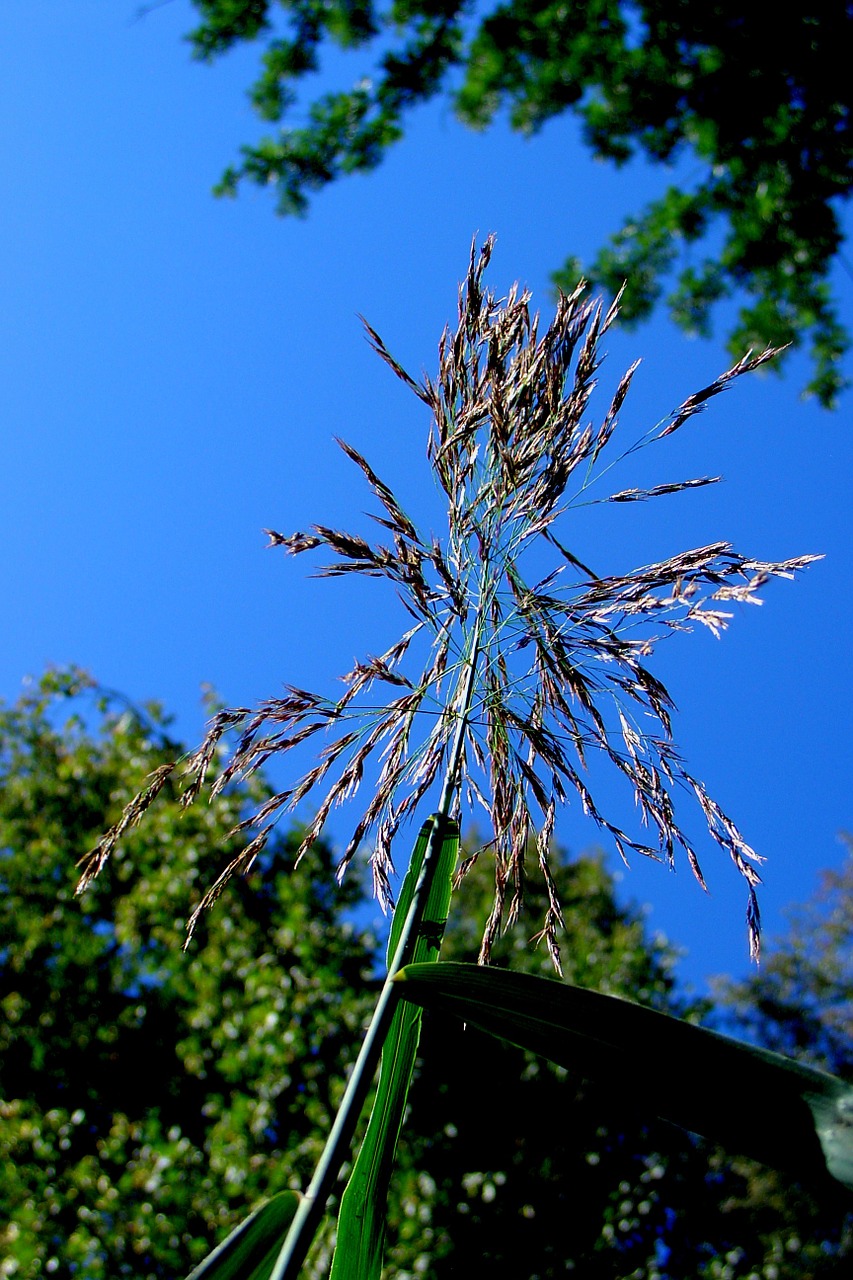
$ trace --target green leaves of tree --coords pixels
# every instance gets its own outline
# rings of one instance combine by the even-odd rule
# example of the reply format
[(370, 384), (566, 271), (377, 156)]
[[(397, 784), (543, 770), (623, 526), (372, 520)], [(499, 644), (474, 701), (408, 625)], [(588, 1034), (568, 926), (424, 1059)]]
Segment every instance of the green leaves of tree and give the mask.
[(360, 895), (356, 884), (336, 887), (330, 850), (321, 842), (293, 877), (297, 831), (276, 838), (258, 866), (200, 925), (189, 953), (182, 953), (186, 918), (215, 870), (238, 850), (230, 831), (243, 815), (252, 787), (237, 786), (217, 807), (184, 812), (168, 789), (141, 833), (132, 831), (107, 871), (81, 898), (75, 898), (76, 862), (156, 767), (178, 750), (158, 709), (139, 711), (92, 688), (92, 681), (51, 676), (11, 708), (0, 707), (0, 1162), (0, 1255), (16, 1259), (18, 1280), (43, 1276), (51, 1259), (61, 1259), (60, 1274), (76, 1270), (88, 1280), (184, 1276), (259, 1201), (308, 1182), (369, 1006), (373, 942), (342, 917)]
[[(362, 76), (351, 88), (321, 96), (307, 104), (307, 124), (243, 147), (241, 163), (227, 171), (217, 191), (234, 195), (242, 178), (277, 188), (281, 213), (304, 213), (310, 195), (343, 174), (376, 167), (388, 147), (403, 135), (405, 113), (414, 105), (445, 91), (463, 122), (483, 129), (506, 107), (513, 127), (530, 134), (567, 109), (577, 113), (592, 153), (620, 166), (637, 153), (667, 165), (689, 155), (693, 175), (624, 223), (585, 271), (593, 283), (615, 293), (628, 279), (624, 317), (642, 318), (663, 296), (675, 322), (689, 332), (706, 333), (715, 304), (729, 297), (743, 302), (727, 344), (738, 359), (747, 348), (810, 344), (814, 371), (805, 391), (832, 406), (845, 383), (838, 364), (850, 341), (837, 316), (828, 276), (841, 241), (836, 203), (849, 194), (851, 153), (850, 86), (853, 16), (845, 0), (818, 0), (772, 11), (727, 0), (696, 7), (673, 0), (600, 0), (582, 5), (553, 0), (507, 0), (468, 17), (461, 0), (393, 0), (386, 7), (368, 0), (194, 0), (203, 20), (189, 36), (197, 56), (208, 61), (240, 41), (267, 38), (262, 73), (249, 95), (262, 118), (283, 121), (305, 77), (316, 71), (324, 43), (366, 50)], [(575, 288), (578, 264), (570, 258), (554, 276), (560, 286)], [(690, 248), (710, 234), (721, 240), (721, 248), (696, 259)]]
[(790, 912), (787, 934), (774, 942), (760, 970), (741, 982), (719, 981), (715, 990), (738, 1033), (778, 1051), (844, 1078), (853, 1079), (853, 835), (843, 835), (848, 855), (839, 870), (822, 872), (816, 895)]

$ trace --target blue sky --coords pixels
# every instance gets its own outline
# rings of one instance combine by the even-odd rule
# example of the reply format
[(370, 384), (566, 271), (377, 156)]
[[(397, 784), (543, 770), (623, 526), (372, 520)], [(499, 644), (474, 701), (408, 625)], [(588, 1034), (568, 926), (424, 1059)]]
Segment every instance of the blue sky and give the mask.
[[(415, 113), (406, 139), (376, 174), (344, 180), (317, 198), (306, 221), (276, 219), (270, 194), (249, 188), (235, 201), (215, 201), (209, 190), (240, 144), (262, 132), (245, 99), (257, 52), (242, 49), (211, 68), (192, 63), (182, 36), (195, 20), (188, 2), (175, 0), (137, 21), (134, 0), (6, 0), (0, 83), (3, 158), (0, 209), (0, 381), (3, 415), (0, 695), (10, 699), (47, 664), (78, 663), (134, 699), (162, 699), (189, 743), (204, 729), (200, 687), (209, 681), (228, 703), (245, 705), (277, 692), (285, 681), (328, 692), (356, 654), (383, 648), (399, 631), (393, 597), (364, 598), (338, 584), (306, 580), (307, 563), (264, 551), (263, 526), (290, 532), (312, 522), (357, 527), (369, 496), (331, 438), (340, 434), (364, 453), (416, 511), (426, 483), (423, 410), (369, 350), (356, 317), (361, 311), (408, 368), (431, 370), (474, 234), (498, 233), (490, 280), (499, 293), (520, 278), (549, 311), (549, 272), (570, 253), (588, 254), (667, 179), (636, 164), (619, 174), (588, 159), (571, 121), (555, 121), (529, 142), (498, 126), (481, 136), (463, 130), (440, 102)], [(795, 583), (772, 584), (760, 609), (741, 609), (721, 642), (701, 634), (670, 641), (654, 666), (679, 703), (676, 734), (690, 766), (768, 860), (762, 904), (768, 936), (782, 928), (782, 910), (814, 891), (818, 869), (842, 861), (838, 830), (851, 826), (850, 542), (851, 398), (832, 416), (797, 398), (808, 368), (798, 356), (784, 375), (743, 380), (653, 457), (646, 453), (619, 481), (629, 485), (722, 473), (727, 483), (646, 506), (615, 507), (577, 533), (597, 568), (610, 571), (722, 538), (759, 559), (821, 551), (827, 558)], [(711, 973), (748, 968), (739, 878), (712, 846), (705, 848), (709, 898), (681, 871), (637, 865), (624, 878), (625, 893), (651, 903), (650, 924), (690, 950), (682, 973), (699, 988)], [(661, 318), (636, 331), (609, 337), (602, 401), (634, 358), (644, 357), (621, 426), (627, 442), (728, 365), (721, 339), (690, 342)], [(576, 851), (595, 842), (595, 834), (570, 810), (557, 825), (560, 841)], [(853, 280), (838, 273), (846, 321), (853, 324)]]

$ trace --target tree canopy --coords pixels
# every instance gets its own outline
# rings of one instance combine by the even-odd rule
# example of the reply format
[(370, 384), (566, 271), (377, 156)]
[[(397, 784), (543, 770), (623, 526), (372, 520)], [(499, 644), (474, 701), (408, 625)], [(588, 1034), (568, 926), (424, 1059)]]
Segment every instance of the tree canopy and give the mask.
[(276, 837), (271, 859), (236, 887), (225, 908), (204, 918), (193, 950), (184, 955), (185, 922), (210, 860), (227, 856), (247, 793), (237, 789), (221, 808), (184, 815), (176, 801), (160, 805), (142, 832), (131, 833), (110, 874), (75, 900), (76, 863), (149, 774), (174, 747), (157, 707), (141, 712), (113, 699), (85, 697), (85, 679), (54, 676), (0, 716), (0, 1168), (0, 1255), (15, 1259), (1, 1274), (30, 1278), (55, 1271), (89, 1280), (184, 1276), (259, 1198), (308, 1181), (336, 1107), (371, 999), (372, 942), (343, 919), (357, 891), (335, 886), (330, 850), (322, 844), (298, 877), (291, 876), (294, 841)]
[[(638, 154), (667, 168), (689, 159), (659, 198), (630, 216), (590, 264), (571, 256), (555, 273), (555, 282), (574, 287), (579, 273), (614, 293), (628, 280), (621, 317), (629, 322), (646, 316), (664, 294), (671, 317), (688, 333), (707, 334), (714, 306), (729, 297), (741, 305), (727, 342), (737, 358), (748, 348), (809, 344), (814, 369), (806, 390), (831, 407), (845, 384), (839, 362), (850, 341), (838, 318), (828, 274), (842, 244), (839, 204), (849, 194), (851, 150), (850, 92), (853, 10), (846, 0), (810, 0), (794, 7), (720, 0), (700, 6), (681, 0), (601, 0), (577, 5), (558, 0), (513, 0), (473, 6), (458, 0), (248, 0), (192, 0), (203, 19), (189, 35), (195, 56), (210, 61), (243, 41), (262, 41), (261, 71), (249, 94), (261, 118), (282, 125), (277, 133), (243, 147), (240, 163), (227, 169), (217, 190), (233, 194), (243, 179), (276, 189), (280, 213), (303, 213), (311, 194), (344, 174), (373, 169), (404, 132), (407, 113), (417, 104), (444, 93), (463, 122), (480, 130), (505, 111), (513, 128), (530, 135), (564, 111), (575, 113), (592, 154), (621, 166)], [(322, 55), (333, 47), (361, 52), (357, 79), (347, 87), (300, 100), (300, 86), (320, 69)]]
[(841, 869), (822, 871), (818, 889), (813, 897), (789, 913), (789, 932), (772, 946), (760, 971), (741, 983), (720, 983), (719, 993), (743, 1035), (778, 1051), (844, 1078), (853, 1078), (853, 836), (843, 835), (848, 855)]
[[(291, 864), (300, 834), (274, 837), (248, 878), (235, 881), (199, 926), (189, 952), (181, 953), (186, 917), (208, 876), (203, 863), (230, 856), (229, 829), (251, 798), (242, 786), (217, 808), (183, 810), (167, 792), (142, 831), (131, 832), (103, 877), (81, 899), (74, 899), (75, 863), (150, 771), (175, 754), (166, 719), (155, 706), (142, 711), (101, 693), (75, 673), (50, 676), (0, 716), (0, 1163), (1, 1274), (27, 1280), (47, 1274), (162, 1280), (182, 1275), (262, 1197), (307, 1182), (373, 997), (373, 942), (351, 922), (361, 891), (335, 886), (329, 848), (321, 842), (295, 875)], [(841, 1277), (847, 1274), (851, 1246), (844, 1213), (770, 1171), (698, 1145), (689, 1136), (628, 1112), (617, 1097), (457, 1023), (433, 1017), (425, 1020), (421, 1062), (392, 1195), (386, 1275), (434, 1280), (487, 1266), (497, 1277), (583, 1275), (651, 1280)], [(703, 1012), (677, 993), (672, 947), (647, 933), (641, 913), (616, 901), (614, 882), (599, 857), (584, 857), (556, 866), (566, 917), (566, 978), (693, 1018)], [(473, 958), (492, 894), (485, 857), (470, 874), (454, 906), (446, 958)], [(542, 905), (532, 885), (529, 914), (495, 944), (495, 963), (547, 973), (548, 955), (528, 942)], [(322, 1244), (308, 1272), (319, 1277), (328, 1261)]]

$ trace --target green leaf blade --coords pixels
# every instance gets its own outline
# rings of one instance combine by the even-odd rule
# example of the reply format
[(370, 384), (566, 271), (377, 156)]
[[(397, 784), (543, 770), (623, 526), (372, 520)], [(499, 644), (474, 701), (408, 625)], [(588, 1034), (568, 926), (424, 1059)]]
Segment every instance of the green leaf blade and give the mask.
[[(404, 1115), (420, 1037), (421, 1010), (407, 1001), (399, 1001), (383, 1046), (379, 1080), (367, 1130), (341, 1201), (337, 1240), (330, 1280), (378, 1280), (381, 1273), (387, 1198), (396, 1147)], [(399, 896), (392, 923), (387, 952), (388, 966), (392, 966), (403, 932), (404, 923), (412, 907), (436, 823), (442, 824), (436, 835), (438, 862), (426, 888), (425, 900), (408, 949), (414, 962), (429, 967), (437, 960), (450, 906), (453, 875), (458, 856), (459, 832), (457, 824), (435, 815), (423, 824)]]
[(853, 1088), (837, 1078), (784, 1057), (621, 999), (544, 978), (467, 964), (409, 965), (396, 976), (406, 1000), (454, 1014), (475, 1026), (613, 1088), (620, 1100), (768, 1165), (792, 1171), (800, 1180), (827, 1183), (827, 1174), (853, 1191)]
[(190, 1273), (186, 1280), (269, 1280), (284, 1237), (298, 1207), (300, 1197), (296, 1191), (285, 1191), (277, 1194), (256, 1209)]

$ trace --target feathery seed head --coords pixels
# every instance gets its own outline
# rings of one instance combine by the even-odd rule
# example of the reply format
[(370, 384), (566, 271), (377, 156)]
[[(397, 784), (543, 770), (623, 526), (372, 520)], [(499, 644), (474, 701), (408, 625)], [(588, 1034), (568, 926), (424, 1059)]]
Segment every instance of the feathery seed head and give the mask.
[[(276, 819), (311, 795), (320, 797), (296, 861), (310, 849), (334, 808), (358, 796), (368, 759), (376, 761), (376, 783), (341, 858), (340, 873), (369, 836), (375, 890), (384, 907), (391, 905), (392, 843), (401, 825), (442, 781), (455, 811), (466, 803), (485, 808), (490, 817), (497, 888), (480, 955), (485, 962), (499, 929), (518, 914), (531, 847), (548, 889), (549, 905), (541, 933), (558, 968), (561, 913), (548, 864), (557, 806), (578, 803), (625, 859), (631, 850), (673, 864), (679, 849), (704, 887), (698, 858), (675, 809), (684, 792), (696, 800), (713, 839), (730, 857), (747, 885), (750, 949), (758, 952), (757, 857), (731, 821), (684, 766), (672, 739), (670, 694), (645, 664), (661, 637), (702, 624), (717, 636), (730, 619), (722, 604), (758, 602), (757, 591), (773, 576), (791, 577), (817, 556), (772, 563), (751, 560), (720, 541), (623, 574), (601, 576), (571, 553), (561, 528), (573, 505), (587, 502), (599, 459), (613, 438), (636, 364), (623, 377), (599, 426), (585, 418), (600, 361), (599, 342), (617, 314), (586, 298), (583, 286), (559, 300), (553, 321), (543, 333), (528, 294), (515, 288), (500, 302), (482, 284), (494, 243), (491, 237), (472, 259), (459, 296), (458, 328), (441, 336), (437, 377), (417, 382), (401, 367), (369, 324), (366, 332), (377, 353), (432, 412), (427, 456), (448, 510), (445, 538), (423, 537), (391, 490), (352, 445), (338, 442), (366, 479), (379, 505), (387, 545), (319, 525), (286, 536), (269, 530), (270, 545), (293, 555), (322, 548), (331, 555), (318, 574), (331, 577), (354, 573), (388, 579), (414, 622), (382, 655), (363, 658), (343, 678), (344, 694), (333, 700), (294, 687), (257, 708), (220, 712), (187, 767), (186, 803), (194, 801), (213, 769), (212, 793), (314, 737), (323, 742), (314, 766), (240, 825), (258, 833), (209, 889), (198, 910), (214, 901), (230, 877), (252, 865)], [(612, 821), (592, 797), (586, 766), (591, 751), (610, 761), (632, 790), (645, 833), (643, 839)], [(772, 357), (769, 350), (743, 360), (685, 402), (620, 456), (669, 436), (740, 376)], [(123, 830), (138, 818), (166, 779), (158, 776), (87, 858), (81, 885), (99, 870)], [(622, 490), (596, 502), (637, 502), (716, 482), (717, 476)], [(527, 571), (536, 545), (550, 557), (549, 569), (529, 582)], [(222, 736), (236, 728), (241, 735), (230, 755), (222, 753)], [(427, 648), (420, 670), (402, 671), (408, 657)]]

